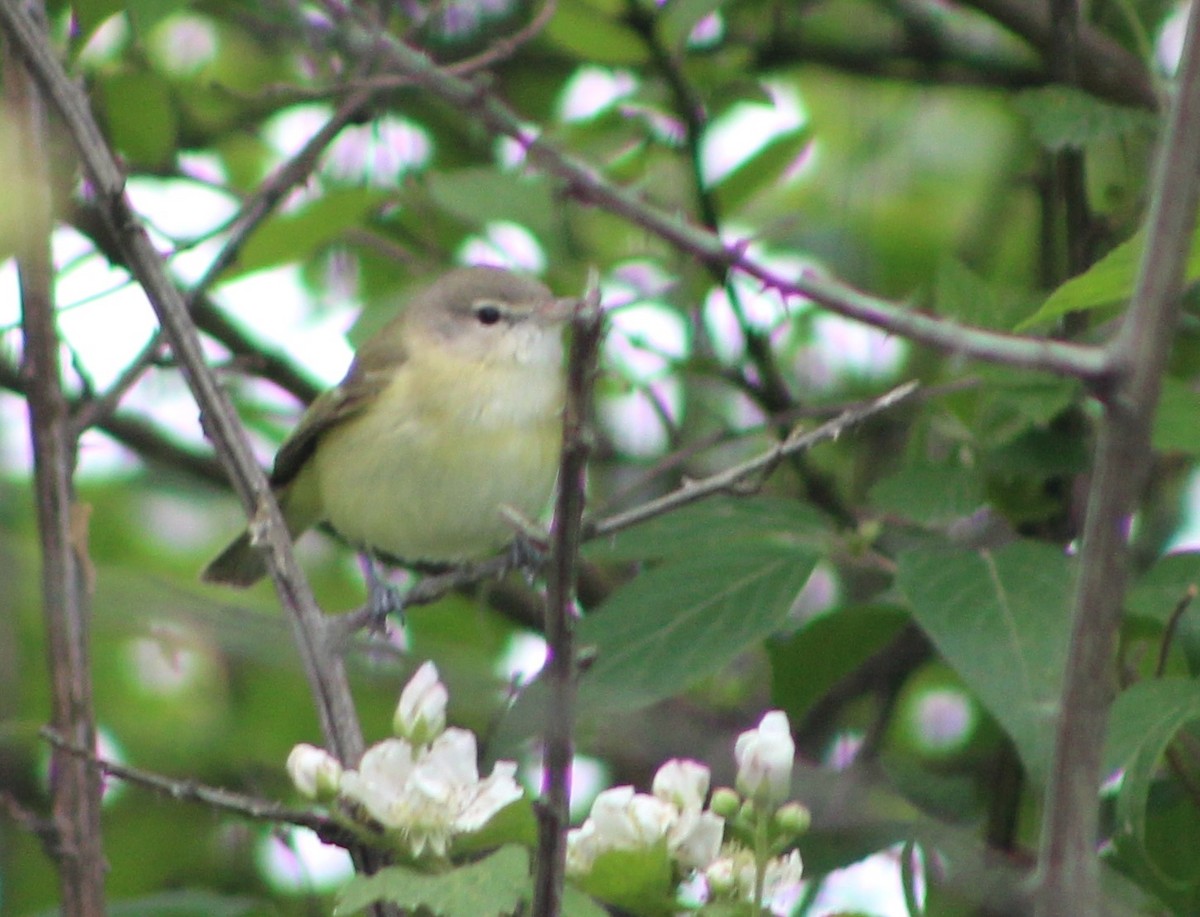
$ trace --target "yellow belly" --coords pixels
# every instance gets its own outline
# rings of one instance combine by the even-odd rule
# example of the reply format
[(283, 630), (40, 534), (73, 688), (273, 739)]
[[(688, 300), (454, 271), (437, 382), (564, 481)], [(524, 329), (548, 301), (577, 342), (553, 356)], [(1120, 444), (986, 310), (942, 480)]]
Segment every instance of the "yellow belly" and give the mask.
[[(381, 394), (379, 406), (343, 423), (323, 436), (313, 458), (323, 516), (350, 542), (406, 561), (460, 561), (487, 557), (512, 539), (514, 532), (499, 510), (506, 505), (535, 519), (546, 507), (554, 486), (562, 434), (556, 385), (551, 385), (550, 398), (530, 398), (530, 389), (504, 385), (469, 410), (437, 411), (427, 405), (415, 411), (412, 387), (400, 382)], [(498, 405), (491, 402), (496, 397), (507, 399)]]

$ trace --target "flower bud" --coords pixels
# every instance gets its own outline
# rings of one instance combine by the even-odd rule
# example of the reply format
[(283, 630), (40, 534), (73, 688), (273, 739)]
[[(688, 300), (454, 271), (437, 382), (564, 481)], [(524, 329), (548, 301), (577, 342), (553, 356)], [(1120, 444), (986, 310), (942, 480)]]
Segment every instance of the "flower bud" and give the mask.
[(343, 771), (339, 761), (323, 749), (307, 744), (298, 744), (292, 750), (288, 757), (286, 764), (287, 771), (298, 791), (307, 798), (319, 801), (330, 801), (337, 795)]
[(781, 711), (771, 711), (764, 715), (757, 729), (742, 733), (735, 743), (735, 758), (738, 764), (736, 786), (743, 794), (764, 805), (779, 805), (789, 796), (795, 748), (786, 714)]
[(396, 736), (406, 739), (414, 746), (428, 745), (445, 730), (448, 695), (446, 687), (440, 682), (437, 670), (432, 661), (426, 661), (411, 678), (403, 690), (393, 718), (393, 731)]
[(737, 879), (734, 863), (730, 857), (724, 857), (713, 862), (703, 871), (709, 886), (710, 892), (714, 897), (725, 897), (736, 887)]
[(802, 803), (791, 801), (780, 807), (776, 812), (774, 817), (775, 823), (778, 828), (794, 837), (798, 837), (806, 832), (811, 824), (811, 812)]
[(734, 818), (738, 813), (742, 803), (741, 796), (734, 790), (727, 787), (720, 787), (713, 792), (709, 807), (713, 812), (728, 820)]

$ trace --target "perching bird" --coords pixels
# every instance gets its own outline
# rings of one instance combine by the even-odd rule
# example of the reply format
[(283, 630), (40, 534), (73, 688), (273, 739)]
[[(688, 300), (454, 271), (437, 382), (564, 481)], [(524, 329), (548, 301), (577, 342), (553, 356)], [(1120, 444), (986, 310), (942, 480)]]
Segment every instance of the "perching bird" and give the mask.
[[(497, 268), (473, 267), (453, 270), (414, 298), (401, 313), (362, 345), (343, 382), (314, 402), (277, 454), (270, 480), (293, 538), (323, 520), (360, 550), (411, 563), (442, 564), (484, 558), (512, 540), (513, 530), (500, 511), (505, 505), (528, 517), (545, 509), (554, 486), (560, 447), (564, 383), (562, 331), (575, 300), (555, 298), (544, 285)], [(202, 573), (204, 580), (245, 587), (265, 576), (265, 560), (244, 531)]]

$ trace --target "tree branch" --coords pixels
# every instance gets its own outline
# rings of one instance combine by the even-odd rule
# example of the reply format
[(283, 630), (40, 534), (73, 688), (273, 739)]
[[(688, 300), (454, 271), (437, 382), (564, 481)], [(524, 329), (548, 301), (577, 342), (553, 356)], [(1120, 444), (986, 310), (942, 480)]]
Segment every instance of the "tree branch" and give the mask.
[(307, 828), (314, 832), (325, 842), (345, 847), (354, 843), (354, 838), (335, 819), (308, 809), (293, 809), (276, 802), (202, 784), (190, 779), (177, 779), (102, 758), (87, 748), (75, 744), (52, 729), (42, 729), (41, 734), (55, 748), (85, 763), (100, 774), (117, 778), (150, 790), (173, 800), (200, 803), (212, 809), (229, 813), (248, 819)]
[[(1090, 93), (1124, 104), (1154, 109), (1159, 108), (1162, 101), (1152, 81), (1146, 64), (1094, 25), (1081, 22), (1078, 26), (1077, 36), (1079, 85)], [(1054, 44), (1054, 22), (1049, 5), (1039, 0), (965, 0), (964, 4), (979, 10), (1026, 40), (1046, 56), (1052, 52)]]
[(1060, 703), (1055, 752), (1040, 853), (1041, 883), (1036, 897), (1039, 917), (1084, 917), (1102, 913), (1096, 849), (1098, 824), (1097, 797), (1107, 718), (1115, 687), (1113, 658), (1129, 564), (1127, 529), (1150, 464), (1150, 431), (1177, 319), (1185, 262), (1195, 225), (1200, 179), (1194, 164), (1200, 159), (1200, 19), (1195, 8), (1190, 12), (1175, 98), (1154, 174), (1146, 244), (1131, 304), (1107, 350), (1119, 374), (1100, 430), (1080, 557), (1080, 576), (1074, 597), (1072, 638)]
[[(61, 382), (60, 347), (54, 301), (54, 270), (49, 243), (53, 226), (48, 158), (49, 144), (44, 104), (33, 81), (14, 58), (9, 42), (3, 42), (5, 101), (15, 129), (12, 152), (17, 174), (11, 178), (11, 200), (24, 230), (16, 239), (23, 345), (21, 373), (26, 391), (34, 465), (34, 486), (42, 562), (42, 598), (54, 727), (81, 747), (94, 748), (96, 738), (90, 663), (91, 568), (87, 552), (87, 513), (74, 501), (73, 478), (78, 442), (72, 434)], [(99, 776), (81, 760), (58, 751), (51, 758), (51, 786), (55, 859), (58, 865), (62, 913), (68, 917), (103, 917), (105, 860), (102, 843)], [(5, 3), (26, 18), (33, 35), (44, 36), (43, 13), (37, 3)]]
[(144, 288), (201, 411), (202, 425), (214, 442), (243, 505), (256, 520), (267, 548), (268, 565), (289, 618), (317, 704), (322, 728), (331, 749), (350, 765), (361, 756), (363, 744), (342, 661), (324, 647), (323, 619), (291, 550), (291, 542), (265, 476), (257, 463), (230, 402), (205, 363), (196, 329), (189, 318), (183, 296), (166, 274), (162, 261), (123, 192), (125, 179), (91, 113), (86, 97), (63, 69), (47, 39), (26, 12), (11, 3), (0, 3), (0, 25), (30, 72), (57, 109), (74, 142), (99, 202), (101, 213), (136, 279)]
[[(1103, 385), (1110, 372), (1106, 354), (1098, 348), (1059, 341), (1021, 336), (970, 327), (864, 294), (840, 282), (809, 274), (790, 281), (745, 255), (745, 242), (727, 244), (717, 235), (649, 205), (635, 193), (612, 184), (588, 164), (564, 152), (529, 129), (514, 112), (480, 85), (457, 77), (436, 65), (427, 55), (390, 37), (358, 27), (345, 38), (353, 48), (382, 48), (386, 63), (408, 76), (418, 86), (492, 131), (516, 140), (535, 167), (563, 181), (571, 194), (641, 227), (705, 264), (737, 269), (788, 298), (808, 297), (831, 311), (940, 350), (944, 353), (1070, 376), (1094, 385)], [(344, 11), (335, 6), (329, 13), (349, 27)]]
[(860, 408), (850, 409), (810, 431), (797, 430), (781, 442), (749, 460), (696, 481), (685, 482), (683, 486), (661, 497), (586, 525), (587, 539), (605, 537), (649, 519), (718, 493), (726, 493), (736, 489), (749, 479), (767, 474), (784, 458), (809, 449), (817, 443), (837, 438), (847, 429), (897, 404), (915, 392), (918, 386), (916, 382), (908, 382), (891, 390)]
[(597, 280), (593, 279), (572, 320), (558, 490), (552, 528), (544, 627), (547, 646), (545, 677), (549, 690), (543, 742), (544, 782), (539, 808), (539, 834), (532, 917), (556, 917), (561, 913), (566, 853), (566, 834), (569, 824), (570, 771), (574, 752), (574, 725), (577, 673), (574, 634), (578, 611), (575, 595), (578, 553), (582, 538), (582, 518), (586, 497), (586, 465), (592, 442), (591, 418), (593, 389), (603, 325)]

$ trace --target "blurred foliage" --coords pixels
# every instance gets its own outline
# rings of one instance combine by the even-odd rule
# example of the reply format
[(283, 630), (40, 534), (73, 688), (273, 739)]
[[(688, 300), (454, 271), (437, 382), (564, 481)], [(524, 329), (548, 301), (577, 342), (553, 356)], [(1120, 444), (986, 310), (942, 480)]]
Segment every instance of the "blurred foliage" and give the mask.
[[(1095, 409), (1078, 383), (934, 353), (722, 278), (646, 230), (578, 200), (464, 115), (395, 80), (322, 152), (314, 175), (265, 220), (211, 291), (207, 343), (266, 457), (300, 408), (286, 323), (315, 327), (349, 303), (363, 310), (353, 341), (380, 324), (412, 288), (461, 259), (507, 259), (569, 293), (596, 267), (614, 316), (599, 393), (601, 426), (591, 474), (591, 511), (599, 517), (756, 454), (797, 421), (806, 425), (911, 377), (924, 383), (920, 399), (780, 466), (752, 498), (722, 496), (590, 545), (583, 640), (596, 659), (582, 682), (581, 750), (604, 760), (614, 781), (643, 781), (669, 755), (701, 756), (728, 780), (730, 741), (767, 703), (788, 710), (810, 767), (796, 786), (817, 817), (803, 853), (813, 878), (896, 843), (913, 840), (943, 866), (930, 876), (926, 915), (962, 914), (1017, 894), (1022, 878), (1012, 867), (1034, 851), (1062, 656)], [(1132, 288), (1157, 113), (1051, 82), (1034, 41), (963, 5), (875, 0), (559, 0), (544, 30), (489, 65), (484, 84), (546, 138), (657, 206), (737, 240), (788, 277), (813, 270), (969, 325), (1098, 340)], [(122, 400), (118, 425), (84, 435), (78, 498), (92, 507), (90, 551), (96, 574), (92, 656), (97, 712), (111, 754), (146, 769), (273, 798), (291, 799), (282, 764), (293, 743), (321, 740), (287, 627), (267, 586), (242, 594), (199, 585), (196, 572), (240, 521), (204, 461), (207, 449), (172, 365), (162, 360)], [(288, 3), (81, 0), (48, 5), (51, 28), (140, 194), (163, 188), (143, 209), (184, 284), (225, 239), (226, 220), (332, 113), (372, 62), (348, 59), (336, 31), (314, 8)], [(1200, 573), (1194, 554), (1162, 558), (1177, 537), (1196, 457), (1200, 324), (1190, 300), (1153, 435), (1160, 455), (1135, 533), (1139, 558), (1121, 656), (1127, 689), (1114, 710), (1109, 764), (1125, 771), (1106, 821), (1106, 873), (1116, 901), (1188, 914), (1200, 907), (1196, 736), (1200, 634), (1186, 600)], [(313, 875), (274, 885), (260, 864), (271, 829), (126, 786), (112, 792), (104, 824), (114, 914), (326, 914), (331, 894)], [(535, 598), (518, 580), (408, 612), (408, 654), (380, 645), (357, 646), (349, 658), (367, 739), (385, 735), (398, 689), (422, 658), (435, 658), (451, 691), (451, 719), (489, 738), (488, 754), (524, 755), (537, 724), (537, 687), (512, 700), (501, 663)], [(18, 810), (45, 812), (45, 746), (36, 734), (50, 713), (39, 608), (37, 542), (18, 397), (6, 397), (0, 435), (0, 789)], [(355, 4), (447, 64), (464, 64), (530, 23), (541, 8), (518, 0)], [(0, 911), (48, 913), (56, 898), (54, 867), (31, 833), (6, 818), (0, 821)], [(62, 288), (83, 263), (114, 257), (63, 139), (52, 156), (60, 184), (58, 216), (74, 241)], [(1148, 55), (1169, 11), (1164, 3), (1137, 0), (1096, 10), (1096, 25), (1143, 65), (1147, 86), (1163, 78)], [(302, 554), (323, 607), (338, 612), (362, 601), (357, 571), (340, 544), (311, 535)], [(68, 382), (81, 400), (102, 368), (94, 340), (68, 322), (110, 305), (74, 290), (62, 325), (76, 363)], [(969, 728), (950, 752), (922, 742), (923, 698), (945, 690), (965, 701)], [(1096, 265), (1074, 280), (1063, 276), (1061, 202), (1080, 195)], [(1063, 151), (1085, 158), (1085, 186), (1064, 189), (1052, 178)], [(131, 355), (145, 342), (133, 323), (114, 332)], [(0, 211), (0, 259), (21, 231)], [(192, 204), (197, 189), (222, 202), (218, 216)], [(248, 302), (236, 281), (269, 280)]]

